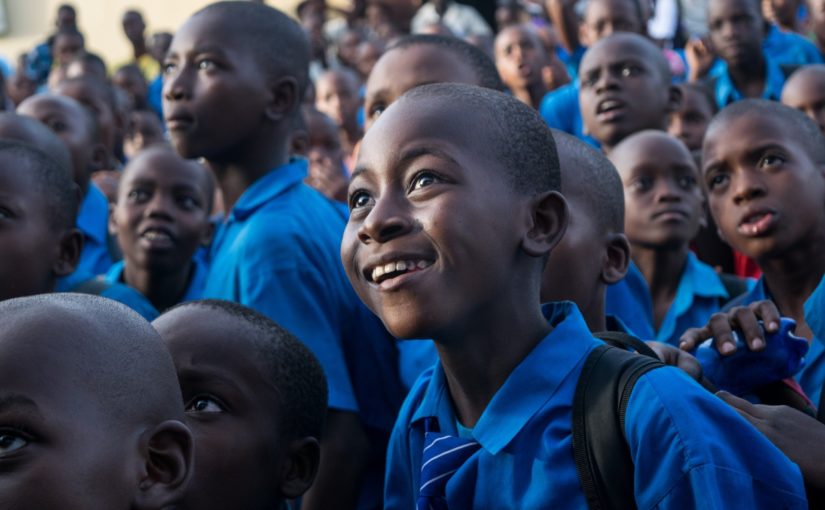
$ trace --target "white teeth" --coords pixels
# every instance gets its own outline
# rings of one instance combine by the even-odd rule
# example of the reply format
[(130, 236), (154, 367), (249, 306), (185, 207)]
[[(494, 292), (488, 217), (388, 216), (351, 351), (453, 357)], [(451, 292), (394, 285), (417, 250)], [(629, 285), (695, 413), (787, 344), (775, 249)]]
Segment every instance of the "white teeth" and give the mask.
[(381, 266), (377, 266), (372, 270), (371, 277), (373, 281), (377, 282), (379, 278), (386, 274), (396, 272), (402, 272), (411, 271), (417, 269), (424, 269), (432, 265), (432, 262), (421, 260), (417, 261), (411, 260), (403, 261), (391, 262)]
[(407, 267), (405, 262), (404, 261), (400, 261), (396, 263), (395, 270), (398, 271), (405, 271)]
[(429, 266), (431, 264), (426, 261), (423, 260), (419, 261), (418, 260), (417, 266), (419, 269), (423, 269)]
[(169, 235), (163, 232), (155, 231), (149, 231), (145, 233), (144, 232), (144, 237), (150, 240), (152, 240), (163, 239), (161, 240), (169, 239)]
[(391, 262), (384, 265), (384, 272), (386, 273), (390, 273), (396, 271), (396, 264), (395, 262)]

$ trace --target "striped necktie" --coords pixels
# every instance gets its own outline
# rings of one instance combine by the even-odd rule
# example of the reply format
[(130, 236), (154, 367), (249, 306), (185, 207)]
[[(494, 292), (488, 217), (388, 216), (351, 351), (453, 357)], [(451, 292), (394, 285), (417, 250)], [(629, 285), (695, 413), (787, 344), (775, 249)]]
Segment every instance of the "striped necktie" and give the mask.
[(476, 452), (480, 449), (480, 444), (473, 440), (452, 436), (438, 432), (426, 431), (425, 436), (425, 446), (423, 452), (421, 475), (421, 484), (417, 504), (417, 510), (447, 510), (445, 489), (447, 483), (454, 473)]

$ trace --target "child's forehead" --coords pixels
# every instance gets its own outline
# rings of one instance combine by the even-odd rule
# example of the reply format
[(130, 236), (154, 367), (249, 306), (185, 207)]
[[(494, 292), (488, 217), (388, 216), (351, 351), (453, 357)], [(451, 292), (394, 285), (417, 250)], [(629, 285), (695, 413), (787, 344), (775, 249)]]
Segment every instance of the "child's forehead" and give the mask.
[(620, 174), (624, 175), (629, 172), (640, 167), (664, 171), (673, 170), (674, 166), (695, 168), (694, 160), (685, 146), (677, 139), (663, 133), (641, 133), (632, 136), (620, 143), (611, 153), (611, 158)]

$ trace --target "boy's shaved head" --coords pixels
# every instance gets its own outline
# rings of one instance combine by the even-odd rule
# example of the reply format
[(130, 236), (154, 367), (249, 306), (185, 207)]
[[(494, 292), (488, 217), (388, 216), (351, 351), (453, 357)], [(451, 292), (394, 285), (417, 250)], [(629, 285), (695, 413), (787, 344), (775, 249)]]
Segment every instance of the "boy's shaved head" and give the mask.
[(28, 168), (23, 167), (19, 170), (30, 172), (33, 183), (44, 197), (50, 197), (45, 202), (48, 208), (47, 214), (53, 227), (57, 230), (74, 227), (79, 203), (79, 192), (66, 165), (58, 163), (56, 159), (33, 145), (23, 142), (8, 140), (0, 140), (0, 154), (11, 154), (29, 163)]
[(506, 89), (493, 60), (479, 48), (460, 39), (454, 37), (439, 35), (416, 34), (400, 38), (388, 48), (387, 52), (398, 49), (404, 49), (412, 46), (421, 45), (433, 46), (455, 55), (463, 62), (469, 65), (478, 78), (477, 85), (481, 87), (502, 91)]
[(0, 112), (0, 139), (8, 139), (21, 141), (37, 147), (50, 156), (71, 176), (72, 172), (72, 166), (71, 155), (62, 141), (46, 126), (33, 118), (9, 112)]
[(519, 192), (532, 195), (549, 191), (557, 191), (560, 187), (559, 161), (554, 140), (551, 132), (536, 111), (513, 97), (497, 91), (465, 84), (439, 83), (414, 88), (400, 98), (398, 102), (424, 102), (435, 103), (446, 112), (453, 112), (455, 116), (475, 116), (478, 122), (476, 136), (480, 137), (479, 146), (491, 151), (496, 161), (505, 166), (504, 170), (515, 189)]
[(589, 48), (582, 60), (583, 65), (585, 60), (590, 60), (603, 51), (605, 47), (621, 47), (625, 52), (631, 51), (642, 56), (649, 62), (655, 65), (655, 67), (663, 84), (670, 84), (672, 80), (672, 73), (668, 62), (662, 50), (649, 39), (636, 33), (618, 32), (596, 42)]
[(325, 375), (317, 359), (310, 350), (289, 332), (261, 313), (239, 304), (221, 300), (208, 299), (183, 303), (169, 310), (164, 316), (171, 316), (193, 307), (209, 309), (225, 316), (225, 321), (235, 321), (236, 339), (245, 338), (253, 344), (257, 352), (257, 359), (262, 362), (272, 383), (277, 389), (280, 396), (281, 430), (283, 437), (288, 440), (306, 436), (321, 437), (327, 406), (327, 387)]
[(310, 60), (310, 52), (309, 43), (304, 32), (298, 24), (284, 13), (262, 3), (250, 2), (225, 1), (211, 4), (196, 12), (192, 17), (209, 15), (220, 18), (227, 31), (239, 36), (266, 74), (273, 77), (292, 76), (297, 80), (299, 97), (303, 97), (309, 80), (308, 64)]
[(777, 102), (761, 99), (746, 99), (734, 103), (721, 110), (714, 118), (708, 128), (708, 133), (719, 125), (730, 121), (736, 118), (749, 115), (769, 117), (781, 122), (785, 129), (796, 131), (795, 138), (805, 149), (812, 161), (817, 164), (825, 164), (825, 138), (816, 123), (802, 112)]
[[(79, 388), (111, 423), (98, 425), (125, 427), (151, 424), (170, 419), (183, 419), (183, 406), (173, 363), (161, 339), (148, 322), (122, 304), (100, 297), (82, 294), (57, 293), (0, 301), (0, 314), (4, 322), (0, 338), (0, 350), (24, 353), (18, 360), (22, 363), (31, 362), (31, 369), (61, 374), (60, 384)], [(28, 359), (26, 352), (38, 353), (36, 357)]]
[(579, 201), (586, 204), (595, 215), (599, 226), (606, 232), (621, 233), (624, 229), (624, 197), (621, 179), (614, 165), (599, 151), (575, 137), (554, 129), (552, 131), (559, 155), (561, 171), (561, 193), (569, 200), (576, 200), (575, 197), (588, 196), (587, 200)]

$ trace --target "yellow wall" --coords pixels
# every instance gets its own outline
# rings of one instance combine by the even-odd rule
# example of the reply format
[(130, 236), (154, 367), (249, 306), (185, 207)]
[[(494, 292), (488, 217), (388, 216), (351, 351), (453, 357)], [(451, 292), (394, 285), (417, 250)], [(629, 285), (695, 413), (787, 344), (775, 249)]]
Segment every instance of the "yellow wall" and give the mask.
[[(53, 27), (56, 9), (61, 3), (69, 3), (75, 6), (78, 12), (79, 27), (86, 37), (87, 48), (105, 58), (110, 67), (130, 59), (130, 47), (122, 31), (120, 20), (123, 12), (131, 8), (136, 8), (142, 12), (147, 26), (147, 34), (156, 31), (173, 31), (193, 12), (211, 2), (206, 0), (0, 0), (5, 6), (9, 31), (0, 36), (0, 56), (4, 57), (11, 63), (15, 62), (18, 54), (27, 51), (46, 38)], [(268, 0), (268, 4), (291, 12), (299, 0)]]

